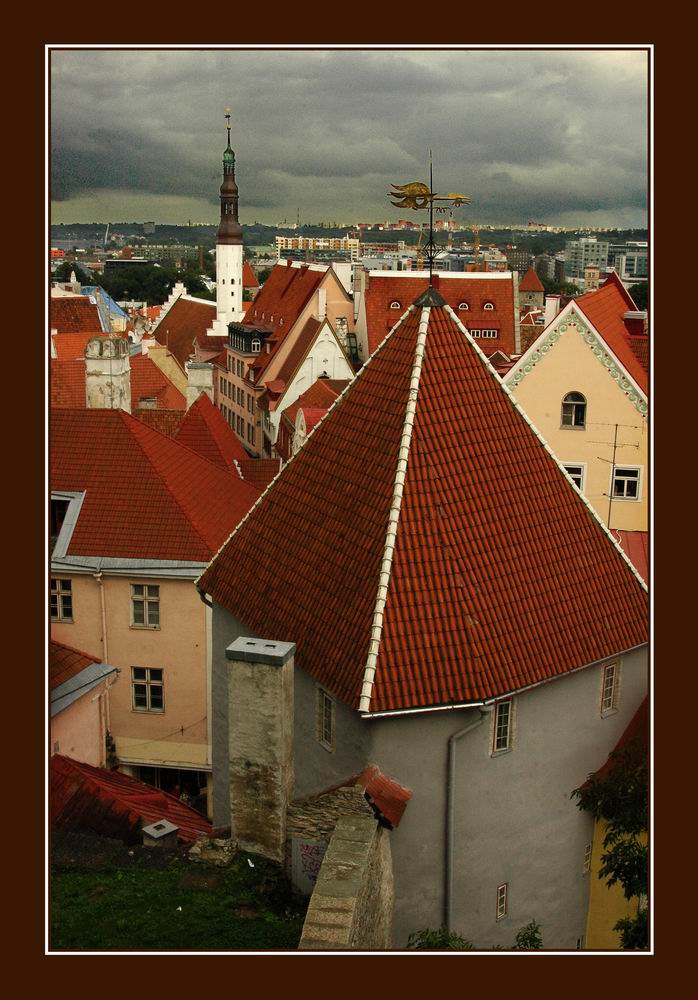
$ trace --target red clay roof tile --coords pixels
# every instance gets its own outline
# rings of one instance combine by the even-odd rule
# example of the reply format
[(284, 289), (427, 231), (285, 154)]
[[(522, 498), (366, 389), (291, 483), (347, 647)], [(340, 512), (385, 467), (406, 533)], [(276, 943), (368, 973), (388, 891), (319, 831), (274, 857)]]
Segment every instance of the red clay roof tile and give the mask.
[(545, 290), (543, 285), (533, 266), (529, 266), (527, 271), (519, 285), (519, 290), (526, 292), (544, 292)]
[(74, 333), (96, 331), (101, 331), (102, 327), (97, 306), (85, 296), (56, 296), (50, 298), (50, 329), (56, 329), (60, 333)]
[(206, 331), (216, 317), (216, 304), (194, 301), (188, 297), (180, 296), (158, 322), (150, 334), (161, 344), (166, 345), (183, 368), (194, 352), (194, 340), (205, 337)]
[(58, 642), (51, 640), (49, 647), (49, 682), (51, 691), (81, 672), (90, 665), (102, 662), (99, 658)]
[(647, 357), (649, 353), (649, 338), (632, 337), (629, 333), (623, 319), (625, 313), (636, 308), (631, 298), (614, 271), (600, 288), (574, 299), (575, 304), (589, 320), (643, 392), (647, 394), (649, 389), (648, 368), (643, 367), (631, 345), (631, 340), (647, 341)]
[(248, 458), (247, 453), (236, 435), (231, 429), (220, 410), (215, 407), (206, 393), (202, 393), (188, 410), (175, 436), (176, 440), (216, 465), (239, 476), (235, 463)]

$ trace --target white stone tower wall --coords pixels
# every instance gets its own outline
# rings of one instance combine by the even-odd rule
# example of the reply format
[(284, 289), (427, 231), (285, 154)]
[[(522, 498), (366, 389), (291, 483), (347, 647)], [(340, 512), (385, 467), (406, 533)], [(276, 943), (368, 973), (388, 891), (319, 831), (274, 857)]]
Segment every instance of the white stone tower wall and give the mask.
[(227, 324), (231, 322), (240, 322), (243, 317), (243, 246), (239, 244), (217, 244), (216, 249), (216, 273), (217, 319), (225, 324), (227, 333)]

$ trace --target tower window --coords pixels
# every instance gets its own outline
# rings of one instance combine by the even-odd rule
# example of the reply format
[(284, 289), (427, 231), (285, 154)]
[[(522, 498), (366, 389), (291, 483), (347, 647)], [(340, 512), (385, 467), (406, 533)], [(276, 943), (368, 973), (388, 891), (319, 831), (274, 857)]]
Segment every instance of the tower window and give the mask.
[(251, 342), (251, 349), (252, 353), (259, 353), (261, 348), (261, 341), (257, 338), (253, 338)]

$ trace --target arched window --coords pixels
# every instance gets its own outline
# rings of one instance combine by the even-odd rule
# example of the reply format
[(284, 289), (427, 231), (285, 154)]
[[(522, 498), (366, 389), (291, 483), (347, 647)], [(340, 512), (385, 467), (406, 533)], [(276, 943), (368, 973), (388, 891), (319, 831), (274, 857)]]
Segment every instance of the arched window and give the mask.
[(458, 310), (461, 311), (465, 311), (469, 310), (469, 305), (468, 303), (463, 301), (458, 304)]
[(489, 301), (484, 303), (483, 308), (485, 310), (494, 310), (494, 304)]
[(401, 304), (399, 301), (395, 300), (390, 303), (390, 309), (398, 310), (401, 308)]
[(585, 396), (578, 392), (570, 392), (563, 399), (562, 404), (561, 427), (584, 428), (586, 424), (586, 412), (587, 402)]
[(259, 353), (261, 348), (261, 341), (257, 338), (253, 338), (251, 342), (251, 349), (252, 353)]

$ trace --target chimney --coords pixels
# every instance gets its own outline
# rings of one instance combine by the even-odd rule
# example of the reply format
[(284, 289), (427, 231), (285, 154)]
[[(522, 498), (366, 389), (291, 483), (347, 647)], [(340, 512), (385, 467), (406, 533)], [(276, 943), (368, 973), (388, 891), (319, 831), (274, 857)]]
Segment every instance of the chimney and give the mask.
[(241, 637), (226, 648), (227, 670), (230, 817), (232, 833), (240, 848), (282, 862), (285, 856), (287, 808), (294, 782), (293, 736), (294, 724), (294, 696), (293, 692), (295, 644)]
[(187, 409), (189, 409), (202, 393), (206, 393), (213, 404), (214, 400), (213, 377), (213, 365), (206, 362), (187, 362), (185, 366), (187, 377), (187, 390), (186, 395)]
[(104, 336), (92, 338), (86, 345), (85, 354), (86, 402), (87, 408), (104, 408), (121, 409), (131, 413), (131, 394), (129, 349), (127, 341), (122, 338)]
[(628, 333), (634, 336), (647, 336), (647, 311), (626, 311), (623, 318)]
[(326, 318), (327, 310), (327, 290), (323, 288), (318, 289), (318, 318), (321, 322)]
[(550, 322), (556, 317), (560, 310), (560, 296), (551, 294), (545, 297), (544, 323), (544, 327), (547, 327)]

